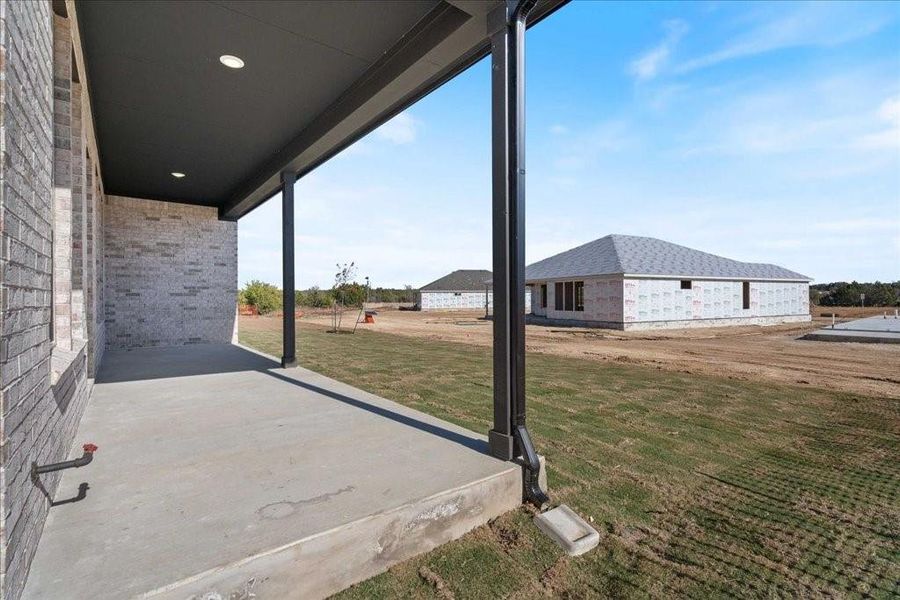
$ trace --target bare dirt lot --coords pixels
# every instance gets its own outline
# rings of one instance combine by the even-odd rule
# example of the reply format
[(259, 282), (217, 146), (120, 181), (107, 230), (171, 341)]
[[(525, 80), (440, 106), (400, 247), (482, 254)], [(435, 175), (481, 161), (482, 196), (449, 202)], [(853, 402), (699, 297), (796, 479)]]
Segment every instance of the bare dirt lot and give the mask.
[(826, 319), (830, 322), (833, 313), (837, 321), (843, 321), (875, 316), (890, 315), (894, 315), (896, 308), (880, 307), (841, 307), (813, 306), (811, 314), (814, 318), (819, 317)]
[[(636, 332), (530, 325), (526, 329), (527, 351), (596, 360), (635, 364), (680, 372), (726, 376), (743, 380), (767, 381), (800, 385), (885, 397), (900, 398), (900, 345), (843, 343), (808, 341), (797, 339), (807, 332), (831, 322), (829, 318), (815, 318), (813, 323), (793, 324), (765, 327), (736, 327)], [(483, 319), (483, 312), (416, 312), (381, 310), (374, 325), (359, 325), (361, 329), (412, 337), (490, 346), (492, 334), (491, 322)], [(267, 329), (280, 327), (280, 319), (268, 317), (242, 317), (241, 327)], [(301, 322), (325, 326), (331, 326), (330, 314), (322, 312), (306, 312)], [(344, 322), (352, 327), (357, 312), (347, 310)]]

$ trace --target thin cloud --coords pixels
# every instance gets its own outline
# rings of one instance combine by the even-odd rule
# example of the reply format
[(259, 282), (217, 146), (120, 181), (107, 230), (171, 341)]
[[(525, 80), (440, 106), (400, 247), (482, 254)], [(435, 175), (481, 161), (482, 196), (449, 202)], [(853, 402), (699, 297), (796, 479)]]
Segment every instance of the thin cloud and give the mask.
[(778, 5), (776, 14), (767, 18), (741, 35), (735, 37), (723, 47), (680, 64), (673, 69), (674, 73), (682, 74), (717, 65), (727, 61), (749, 57), (788, 48), (815, 46), (825, 47), (840, 45), (873, 34), (885, 26), (890, 19), (876, 15), (865, 15), (862, 19), (855, 6), (835, 3), (806, 3), (798, 6), (795, 10), (785, 13), (782, 5)]
[(681, 20), (675, 19), (664, 22), (663, 26), (666, 32), (662, 41), (656, 46), (632, 61), (629, 66), (628, 72), (639, 81), (645, 81), (655, 78), (668, 62), (678, 43), (689, 29), (687, 23)]
[(862, 135), (857, 141), (857, 146), (868, 149), (887, 149), (896, 151), (900, 150), (900, 95), (887, 99), (881, 104), (876, 114), (878, 119), (884, 124), (885, 128), (879, 131)]
[(398, 145), (410, 144), (416, 140), (420, 122), (407, 112), (401, 112), (392, 119), (380, 127), (374, 132), (377, 137), (383, 140), (389, 141)]
[(882, 99), (895, 84), (882, 74), (838, 76), (823, 79), (795, 80), (788, 86), (781, 84), (743, 92), (733, 91), (693, 124), (683, 137), (679, 154), (684, 158), (705, 155), (758, 156), (795, 155), (794, 171), (799, 177), (807, 166), (812, 166), (811, 175), (822, 168), (825, 158), (832, 158), (826, 172), (833, 175), (857, 173), (857, 162), (868, 170), (882, 168), (882, 160), (871, 151), (889, 149), (891, 154), (882, 153), (884, 160), (895, 160), (900, 146), (900, 96), (892, 95), (873, 106), (872, 96)]
[(617, 118), (599, 123), (571, 139), (566, 137), (565, 150), (553, 160), (553, 165), (556, 170), (569, 173), (582, 170), (590, 166), (602, 157), (619, 153), (626, 149), (635, 147), (638, 143), (629, 122)]

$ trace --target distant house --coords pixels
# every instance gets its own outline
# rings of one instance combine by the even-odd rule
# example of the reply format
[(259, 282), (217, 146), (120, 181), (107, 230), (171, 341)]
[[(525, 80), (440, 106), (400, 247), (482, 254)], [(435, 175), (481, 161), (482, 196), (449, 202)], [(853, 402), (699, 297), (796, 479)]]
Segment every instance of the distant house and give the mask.
[(533, 314), (554, 322), (622, 329), (680, 328), (687, 327), (762, 324), (809, 321), (809, 277), (772, 264), (740, 262), (653, 238), (624, 235), (610, 235), (529, 265), (526, 269), (526, 283), (534, 292)]
[[(493, 294), (490, 290), (491, 270), (457, 270), (420, 288), (418, 304), (421, 310), (466, 310), (479, 309), (492, 308)], [(526, 312), (530, 311), (530, 290), (526, 294)]]

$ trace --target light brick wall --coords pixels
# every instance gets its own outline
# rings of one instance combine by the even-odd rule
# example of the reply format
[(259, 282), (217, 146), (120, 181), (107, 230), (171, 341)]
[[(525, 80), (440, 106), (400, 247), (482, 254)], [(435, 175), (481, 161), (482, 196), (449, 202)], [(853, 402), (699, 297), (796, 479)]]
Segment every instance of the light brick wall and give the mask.
[(53, 113), (53, 216), (52, 220), (54, 269), (53, 276), (55, 333), (54, 340), (58, 348), (72, 350), (72, 288), (80, 279), (80, 268), (73, 268), (73, 239), (81, 234), (80, 224), (73, 223), (73, 217), (80, 212), (73, 210), (71, 128), (72, 121), (71, 38), (67, 20), (53, 14), (53, 97), (52, 101)]
[(97, 167), (93, 162), (88, 161), (93, 189), (92, 201), (93, 234), (91, 240), (93, 261), (92, 280), (92, 285), (94, 292), (91, 297), (91, 313), (93, 326), (91, 331), (89, 353), (88, 357), (89, 377), (94, 377), (101, 362), (106, 346), (105, 306), (105, 258), (104, 245), (105, 241), (104, 222), (104, 208), (105, 198), (101, 192)]
[(62, 215), (71, 219), (72, 240), (71, 250), (71, 332), (73, 343), (82, 342), (86, 339), (84, 284), (85, 260), (84, 248), (85, 234), (85, 164), (82, 122), (81, 117), (81, 84), (71, 83), (71, 115), (72, 119), (71, 136), (71, 215)]
[(105, 291), (107, 349), (197, 343), (230, 343), (234, 334), (237, 294), (237, 223), (218, 220), (216, 208), (112, 196), (107, 196), (104, 208), (104, 236), (106, 280)]
[[(84, 354), (65, 350), (71, 346), (68, 313), (70, 289), (62, 285), (55, 300), (52, 293), (52, 265), (55, 257), (60, 260), (60, 274), (69, 275), (71, 255), (71, 222), (61, 218), (57, 240), (60, 252), (55, 256), (51, 235), (55, 208), (71, 206), (71, 173), (64, 164), (68, 146), (70, 90), (64, 80), (71, 75), (64, 68), (72, 59), (61, 31), (61, 43), (54, 45), (54, 21), (49, 2), (1, 2), (0, 7), (0, 193), (0, 323), (0, 413), (2, 417), (0, 485), (0, 566), (2, 595), (6, 598), (18, 599), (49, 508), (48, 496), (54, 495), (60, 477), (52, 475), (31, 479), (31, 464), (60, 460), (67, 454), (88, 392), (84, 375)], [(54, 351), (50, 340), (51, 304), (59, 303), (60, 326), (64, 335)], [(66, 57), (54, 70), (54, 55)], [(58, 167), (59, 181), (53, 179)], [(51, 375), (57, 365), (58, 377)]]

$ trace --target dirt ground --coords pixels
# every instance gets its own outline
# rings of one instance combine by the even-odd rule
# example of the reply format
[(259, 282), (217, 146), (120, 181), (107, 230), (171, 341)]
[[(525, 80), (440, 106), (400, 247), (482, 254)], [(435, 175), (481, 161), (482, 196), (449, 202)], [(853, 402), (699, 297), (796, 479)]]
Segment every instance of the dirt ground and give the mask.
[(811, 314), (815, 317), (827, 318), (829, 323), (833, 313), (837, 321), (857, 319), (872, 316), (881, 316), (885, 314), (894, 315), (896, 308), (876, 307), (835, 307), (813, 306)]
[[(822, 342), (799, 340), (802, 334), (831, 322), (830, 317), (815, 317), (813, 322), (764, 327), (755, 326), (633, 332), (596, 329), (528, 325), (526, 329), (526, 346), (528, 351), (595, 360), (635, 364), (679, 372), (717, 375), (752, 381), (764, 381), (809, 386), (883, 397), (900, 398), (900, 345)], [(492, 338), (491, 322), (483, 319), (483, 312), (423, 312), (380, 310), (373, 325), (358, 325), (362, 329), (411, 337), (489, 346)], [(241, 327), (268, 329), (280, 327), (280, 319), (269, 317), (241, 317)], [(882, 313), (882, 309), (836, 309), (841, 320)], [(305, 313), (301, 320), (306, 323), (331, 326), (330, 314), (315, 311)], [(343, 323), (351, 327), (357, 313), (346, 311)]]

